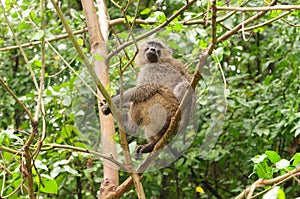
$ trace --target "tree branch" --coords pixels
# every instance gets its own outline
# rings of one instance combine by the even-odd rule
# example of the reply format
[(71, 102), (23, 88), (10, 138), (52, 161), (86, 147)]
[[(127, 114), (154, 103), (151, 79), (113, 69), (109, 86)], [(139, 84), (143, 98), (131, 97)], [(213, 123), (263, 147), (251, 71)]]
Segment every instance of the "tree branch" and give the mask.
[[(151, 35), (160, 30), (164, 27), (168, 25), (170, 23), (179, 15), (182, 13), (194, 3), (196, 2), (196, 0), (192, 0), (187, 3), (187, 4), (182, 7), (170, 17), (163, 23), (150, 31), (144, 34), (137, 37), (136, 36), (136, 41), (138, 41)], [(123, 44), (110, 53), (108, 55), (108, 59), (109, 59), (113, 56), (119, 52), (123, 49), (133, 44), (133, 41), (130, 41)]]
[(264, 193), (259, 193), (256, 195), (252, 197), (252, 195), (253, 191), (257, 188), (264, 187), (269, 185), (273, 185), (277, 186), (277, 185), (281, 184), (287, 180), (299, 175), (300, 175), (300, 167), (298, 167), (281, 176), (279, 176), (275, 178), (267, 180), (261, 179), (259, 179), (251, 185), (236, 197), (235, 199), (242, 199), (246, 197), (252, 198), (250, 199), (256, 198)]
[(48, 148), (42, 148), (41, 151), (47, 151), (53, 149), (67, 149), (90, 154), (100, 157), (109, 161), (113, 163), (119, 167), (125, 170), (127, 169), (123, 166), (123, 164), (119, 162), (115, 159), (113, 157), (104, 155), (98, 152), (88, 149), (77, 147), (68, 145), (54, 144), (50, 144), (48, 143), (43, 145), (47, 147)]
[(263, 11), (280, 10), (290, 10), (288, 11), (300, 10), (300, 6), (298, 5), (274, 5), (276, 6), (269, 5), (271, 6), (259, 7), (221, 7), (217, 6), (217, 10), (224, 11), (240, 11), (245, 12), (249, 11), (253, 12), (258, 11)]
[[(256, 20), (261, 17), (270, 10), (264, 10), (262, 11), (261, 11), (255, 15), (246, 20), (235, 27), (231, 30), (227, 32), (217, 39), (217, 43), (218, 43), (226, 39), (236, 33), (241, 29), (243, 25), (246, 25)], [(273, 0), (269, 5), (270, 6), (272, 6), (276, 4), (277, 0)]]

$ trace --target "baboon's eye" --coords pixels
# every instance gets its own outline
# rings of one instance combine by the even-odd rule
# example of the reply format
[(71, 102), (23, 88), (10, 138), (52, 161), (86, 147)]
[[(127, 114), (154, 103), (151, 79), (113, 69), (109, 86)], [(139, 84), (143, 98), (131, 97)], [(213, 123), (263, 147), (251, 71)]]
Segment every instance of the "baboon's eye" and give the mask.
[(157, 50), (157, 54), (160, 55), (161, 53), (161, 51), (159, 50)]

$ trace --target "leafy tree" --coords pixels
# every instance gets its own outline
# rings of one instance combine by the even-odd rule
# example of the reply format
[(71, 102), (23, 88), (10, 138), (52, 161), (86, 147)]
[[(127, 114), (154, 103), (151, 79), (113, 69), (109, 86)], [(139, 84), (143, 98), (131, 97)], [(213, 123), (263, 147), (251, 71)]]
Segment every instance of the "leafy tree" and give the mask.
[[(98, 31), (103, 37), (103, 41), (91, 36), (99, 21), (88, 18), (96, 16), (95, 9), (101, 22), (105, 24), (105, 11), (101, 0), (95, 3), (96, 8), (86, 6), (94, 5), (94, 1), (59, 1), (59, 9), (54, 2), (9, 0), (1, 3), (0, 32), (0, 103), (0, 138), (1, 198), (99, 198), (109, 193), (99, 194), (106, 190), (117, 197), (126, 198), (171, 198), (245, 198), (295, 198), (300, 196), (299, 181), (300, 83), (299, 17), (299, 1), (197, 1), (149, 1), (124, 2), (106, 1), (110, 29), (105, 31), (102, 26)], [(136, 73), (131, 59), (135, 57), (137, 40), (154, 35), (162, 39), (174, 50), (174, 57), (184, 61), (195, 78), (190, 84), (197, 89), (197, 110), (195, 114), (197, 128), (189, 129), (186, 134), (194, 139), (183, 155), (163, 168), (143, 173), (141, 180), (135, 172), (127, 172), (123, 161), (132, 161), (124, 156), (124, 150), (133, 151), (137, 141), (127, 136), (130, 145), (124, 144), (125, 134), (116, 121), (114, 136), (107, 136), (117, 144), (105, 143), (115, 148), (119, 155), (103, 152), (101, 140), (107, 127), (99, 124), (98, 100), (101, 93), (110, 104), (109, 96), (133, 86)], [(104, 85), (93, 81), (93, 69), (101, 65), (109, 68), (110, 85)], [(121, 186), (117, 185), (115, 174), (104, 169), (109, 163), (120, 168), (118, 175)], [(106, 54), (95, 53), (97, 49), (106, 50), (110, 61), (105, 63)], [(106, 33), (109, 38), (106, 46), (96, 46), (105, 42)]]

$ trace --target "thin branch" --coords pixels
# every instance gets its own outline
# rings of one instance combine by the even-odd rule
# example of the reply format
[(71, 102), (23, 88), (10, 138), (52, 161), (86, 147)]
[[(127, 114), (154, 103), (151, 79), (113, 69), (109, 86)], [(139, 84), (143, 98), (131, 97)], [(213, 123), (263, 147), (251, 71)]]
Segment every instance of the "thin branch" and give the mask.
[[(229, 13), (223, 17), (217, 20), (218, 24), (219, 23), (224, 21), (233, 15), (236, 14), (236, 11), (233, 11)], [(249, 1), (250, 0), (245, 0), (244, 2), (240, 4), (240, 7), (244, 7)]]
[(216, 0), (213, 0), (212, 5), (212, 17), (211, 21), (212, 25), (212, 46), (213, 44), (212, 48), (216, 48), (215, 47), (217, 43), (216, 28), (217, 30), (216, 25), (217, 12), (216, 5)]
[(138, 0), (138, 1), (135, 12), (131, 27), (132, 30), (136, 22), (138, 13), (140, 6), (141, 0)]
[(259, 7), (221, 7), (217, 6), (217, 10), (224, 11), (240, 11), (244, 12), (251, 11), (251, 12), (256, 11), (263, 11), (280, 10), (290, 10), (288, 11), (300, 10), (300, 6), (298, 5), (274, 5), (276, 6), (269, 5), (271, 6)]
[(3, 146), (0, 145), (0, 149), (1, 151), (5, 151), (16, 155), (22, 156), (25, 154), (23, 152), (12, 149), (7, 147)]
[[(270, 10), (264, 10), (259, 12), (255, 15), (251, 17), (245, 21), (241, 23), (232, 29), (233, 30), (228, 31), (220, 37), (217, 39), (217, 43), (218, 43), (226, 39), (236, 33), (241, 29), (243, 25), (246, 25), (256, 20), (261, 17)], [(269, 5), (271, 6), (275, 4), (277, 1), (278, 0), (273, 0)]]
[[(138, 41), (151, 35), (162, 29), (162, 28), (166, 26), (170, 23), (178, 16), (191, 6), (193, 4), (197, 1), (196, 0), (192, 0), (187, 3), (187, 4), (182, 7), (170, 17), (163, 23), (150, 31), (144, 34), (139, 36), (140, 37), (136, 37), (137, 42)], [(113, 56), (119, 52), (124, 48), (128, 47), (129, 45), (133, 44), (133, 41), (130, 41), (123, 44), (116, 49), (112, 52), (108, 54), (108, 59), (109, 59)]]
[(39, 87), (33, 71), (26, 55), (13, 29), (6, 14), (4, 6), (1, 0), (0, 2), (2, 9), (5, 20), (7, 24), (8, 25), (11, 32), (12, 33), (16, 43), (18, 46), (25, 61), (25, 62), (29, 69), (35, 86), (38, 91), (38, 87)]
[[(44, 40), (47, 42), (50, 42), (60, 40), (66, 38), (70, 37), (69, 36), (67, 33), (65, 34), (61, 34), (63, 35), (55, 36)], [(33, 46), (42, 44), (41, 43), (41, 41), (33, 41), (35, 42), (30, 42), (23, 44), (19, 45), (23, 48)], [(8, 47), (0, 48), (0, 51), (5, 51), (17, 49), (20, 47), (17, 44), (16, 46), (12, 46)], [(78, 30), (73, 32), (74, 35), (81, 34), (87, 32), (87, 28), (84, 29), (80, 30)]]
[[(13, 174), (14, 173), (10, 171), (5, 165), (1, 164), (0, 165), (0, 169), (4, 170), (4, 173), (7, 173), (12, 176)], [(3, 179), (4, 184), (3, 182), (2, 190), (1, 191), (5, 190), (4, 189), (4, 185), (5, 183)], [(3, 193), (4, 192), (1, 192), (1, 196)], [(1, 158), (4, 159), (4, 157)], [(1, 156), (3, 155), (2, 153)]]
[(245, 19), (245, 12), (243, 12), (242, 15), (242, 27), (241, 32), (242, 30), (242, 36), (244, 41), (247, 41), (251, 38), (252, 34), (252, 32), (248, 39), (246, 38), (245, 31), (244, 23)]
[(287, 24), (293, 27), (300, 27), (300, 25), (296, 25), (290, 22), (286, 19), (282, 18), (284, 19), (280, 19), (283, 21)]
[(56, 11), (61, 21), (69, 35), (70, 38), (79, 56), (84, 62), (84, 64), (87, 68), (97, 87), (100, 91), (108, 104), (112, 112), (115, 116), (118, 121), (120, 121), (119, 115), (120, 116), (118, 109), (117, 109), (115, 104), (112, 101), (111, 97), (107, 91), (106, 90), (103, 84), (102, 84), (97, 76), (94, 71), (90, 63), (82, 50), (75, 37), (63, 14), (61, 10), (55, 1), (56, 0), (51, 0), (52, 4), (53, 4)]
[[(291, 179), (296, 179), (294, 178), (298, 179), (296, 177), (300, 175), (300, 172), (293, 174), (292, 175), (287, 177), (280, 181), (275, 183), (270, 187), (269, 187), (253, 196), (250, 197), (250, 199), (258, 198), (260, 196), (264, 194), (273, 188), (282, 184)], [(261, 187), (260, 185), (259, 187)]]
[(45, 112), (43, 106), (43, 101), (42, 96), (44, 88), (45, 72), (45, 31), (44, 10), (45, 12), (44, 4), (45, 4), (44, 0), (41, 0), (40, 4), (41, 14), (41, 30), (43, 31), (44, 35), (42, 38), (41, 45), (41, 63), (42, 63), (40, 71), (40, 82), (38, 91), (38, 97), (36, 107), (35, 117), (34, 120), (37, 121), (39, 120), (39, 115), (41, 111), (42, 113), (43, 121), (42, 119), (43, 124), (42, 127), (43, 125), (42, 135), (38, 142), (38, 146), (35, 148), (37, 149), (33, 154), (33, 156), (38, 154), (46, 135), (46, 129)]
[(223, 90), (224, 100), (226, 105), (225, 109), (225, 113), (227, 112), (228, 106), (228, 101), (226, 95), (226, 91), (227, 87), (226, 78), (220, 62), (218, 57), (216, 53), (214, 53), (214, 55), (216, 58), (219, 69), (221, 73), (224, 85), (224, 92)]
[[(235, 199), (242, 199), (246, 197), (244, 196), (251, 196), (254, 190), (252, 190), (260, 187), (264, 187), (270, 185), (277, 185), (281, 184), (287, 180), (292, 178), (295, 176), (300, 175), (300, 167), (298, 167), (294, 169), (285, 174), (269, 180), (259, 179), (251, 185), (236, 197)], [(250, 197), (251, 199), (256, 197), (262, 194), (260, 192), (259, 195), (256, 195), (252, 197)]]
[(23, 186), (24, 180), (23, 178), (22, 181), (17, 188), (15, 188), (12, 192), (5, 196), (2, 196), (1, 194), (1, 199), (9, 198), (15, 194), (15, 192), (16, 194), (18, 190)]
[(114, 157), (104, 155), (100, 153), (89, 149), (77, 147), (68, 145), (54, 144), (46, 143), (48, 144), (44, 144), (45, 148), (42, 148), (41, 151), (48, 151), (52, 149), (66, 149), (81, 152), (91, 154), (102, 158), (112, 162), (113, 163), (122, 169), (126, 170), (127, 169), (123, 166), (124, 165), (113, 158)]
[[(72, 59), (70, 62), (68, 62), (64, 59), (62, 59), (64, 63), (66, 63), (69, 65), (67, 66), (66, 66), (57, 72), (53, 74), (48, 74), (47, 78), (48, 76), (48, 78), (52, 78), (57, 76), (62, 73), (62, 72), (68, 68), (69, 68), (71, 67), (72, 69), (71, 64), (72, 63), (76, 60), (77, 56), (78, 57), (77, 53)], [(58, 53), (55, 49), (51, 44), (49, 44), (51, 43), (46, 41), (49, 46), (53, 49), (54, 49), (54, 51), (60, 58), (64, 58), (59, 54), (61, 53)]]
[[(132, 62), (129, 61), (123, 68), (120, 73), (122, 74), (128, 67), (129, 65), (131, 69), (135, 74), (136, 72), (132, 63)], [(116, 41), (117, 45), (121, 45), (121, 41), (116, 32), (114, 27), (111, 28), (111, 29)], [(122, 49), (123, 52), (125, 56), (128, 60), (132, 60), (131, 59), (125, 49)], [(114, 65), (110, 66), (113, 67), (113, 66)], [(134, 57), (136, 56), (135, 54)]]
[(64, 58), (53, 46), (53, 45), (49, 44), (51, 43), (47, 41), (47, 43), (54, 52), (57, 56), (58, 55), (61, 60), (65, 63), (66, 67), (70, 69), (75, 75), (88, 89), (96, 98), (97, 96), (97, 99), (101, 100), (100, 98), (91, 86), (89, 85), (88, 84), (80, 75), (81, 74), (77, 74), (79, 73), (74, 69), (73, 68)]
[(19, 99), (16, 95), (9, 87), (4, 81), (0, 75), (0, 82), (2, 85), (10, 94), (16, 101), (24, 110), (29, 118), (31, 122), (34, 122), (34, 119), (30, 111), (23, 102), (19, 100)]
[[(257, 24), (257, 25), (246, 28), (243, 29), (238, 31), (239, 32), (243, 31), (247, 31), (255, 29), (266, 25), (278, 20), (291, 13), (293, 11), (288, 11), (290, 12), (286, 12), (276, 17), (275, 17), (272, 19), (260, 24)], [(284, 20), (283, 18), (282, 20)]]
[[(223, 17), (219, 19), (217, 19), (217, 22), (221, 22), (225, 20), (229, 17), (236, 13), (236, 11), (248, 11), (242, 8), (249, 0), (247, 0), (241, 4), (241, 7), (229, 7), (231, 8), (225, 7), (216, 7), (217, 10), (222, 10), (222, 8), (224, 8), (228, 11), (232, 10), (232, 12)], [(291, 9), (288, 9), (288, 6), (284, 6), (287, 8), (281, 9), (274, 6), (272, 7), (265, 7), (249, 8), (252, 9), (251, 11), (274, 10), (290, 10), (291, 12), (295, 10), (299, 10), (298, 6), (290, 6)], [(200, 20), (195, 20), (181, 21), (177, 22), (185, 25), (191, 25), (198, 24), (205, 25), (206, 21), (202, 19), (198, 19)], [(158, 23), (157, 21), (152, 21), (134, 18), (134, 22), (138, 24), (152, 25)], [(67, 32), (66, 34), (64, 34), (52, 37), (45, 40), (46, 41), (50, 42), (59, 40), (70, 37), (69, 36)], [(109, 21), (109, 26), (111, 27), (119, 24), (123, 24), (125, 20), (125, 18), (116, 18), (118, 19), (113, 19)], [(23, 44), (21, 44), (22, 49), (23, 48), (31, 46), (40, 45), (42, 41), (33, 41), (35, 42), (30, 42)], [(20, 47), (17, 44), (16, 46), (12, 46), (8, 47), (0, 48), (0, 51), (5, 51), (17, 49)], [(73, 32), (74, 35), (81, 34), (87, 32), (87, 28), (83, 28), (85, 29), (78, 30)], [(292, 26), (296, 27), (300, 27), (297, 25), (292, 24), (285, 20), (285, 22)], [(261, 9), (259, 10), (259, 8), (264, 8), (266, 9)]]

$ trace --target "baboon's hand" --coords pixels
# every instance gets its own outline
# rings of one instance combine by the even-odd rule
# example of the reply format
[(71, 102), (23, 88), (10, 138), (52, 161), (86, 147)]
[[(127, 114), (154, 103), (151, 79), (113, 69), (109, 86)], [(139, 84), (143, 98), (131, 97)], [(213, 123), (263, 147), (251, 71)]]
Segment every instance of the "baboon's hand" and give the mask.
[(105, 115), (107, 115), (111, 113), (111, 111), (108, 105), (104, 99), (103, 102), (100, 103), (102, 113)]

